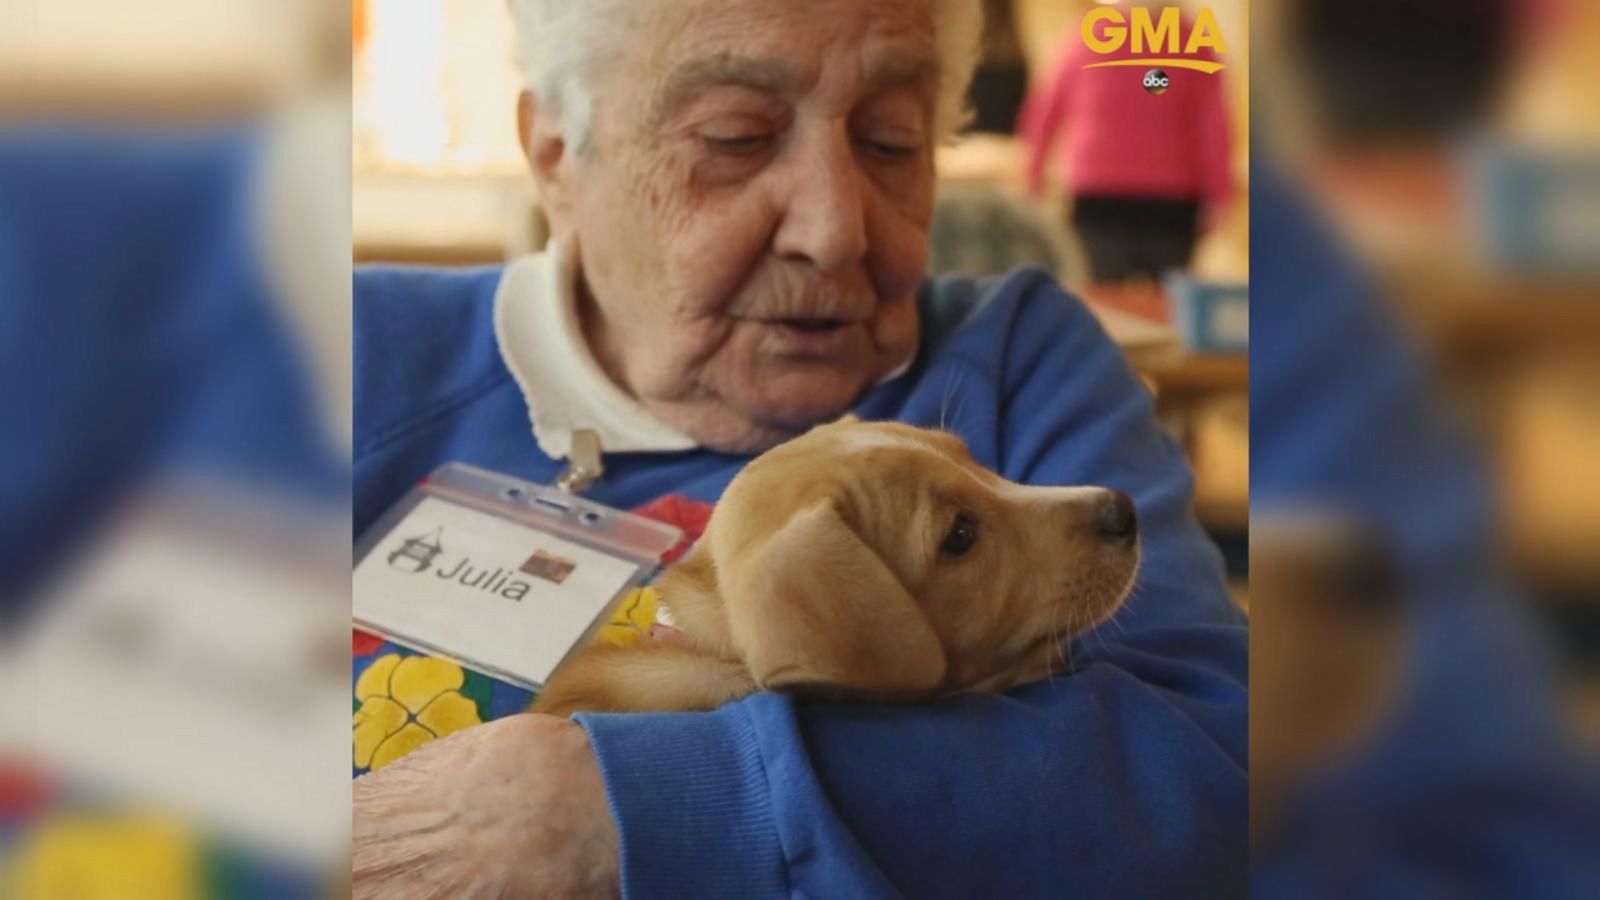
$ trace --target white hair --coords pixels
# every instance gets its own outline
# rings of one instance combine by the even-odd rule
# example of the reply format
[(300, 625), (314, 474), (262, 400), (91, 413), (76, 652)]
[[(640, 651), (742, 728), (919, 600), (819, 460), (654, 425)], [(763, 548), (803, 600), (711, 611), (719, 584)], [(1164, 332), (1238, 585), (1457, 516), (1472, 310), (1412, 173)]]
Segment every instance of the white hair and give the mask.
[[(526, 87), (542, 107), (559, 111), (564, 141), (578, 150), (587, 146), (592, 130), (595, 102), (593, 91), (606, 63), (618, 57), (644, 2), (664, 2), (668, 0), (507, 0), (516, 33), (516, 63)], [(940, 65), (939, 97), (935, 114), (936, 133), (941, 140), (951, 137), (968, 119), (966, 96), (982, 51), (983, 14), (981, 0), (928, 0), (933, 8)]]

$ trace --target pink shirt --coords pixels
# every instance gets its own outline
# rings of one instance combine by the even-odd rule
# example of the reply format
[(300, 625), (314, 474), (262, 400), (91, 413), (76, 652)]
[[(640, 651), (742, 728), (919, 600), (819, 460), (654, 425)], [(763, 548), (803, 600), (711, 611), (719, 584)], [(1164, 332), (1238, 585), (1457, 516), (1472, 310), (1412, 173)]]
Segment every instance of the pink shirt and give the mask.
[[(1130, 40), (1117, 52), (1102, 55), (1089, 52), (1075, 27), (1065, 36), (1054, 71), (1046, 79), (1036, 80), (1020, 114), (1018, 132), (1026, 147), (1026, 177), (1030, 191), (1038, 191), (1054, 141), (1065, 132), (1059, 155), (1060, 174), (1069, 193), (1203, 201), (1212, 217), (1227, 202), (1233, 189), (1230, 130), (1224, 108), (1221, 80), (1227, 72), (1211, 74), (1165, 66), (1172, 83), (1164, 94), (1152, 95), (1143, 88), (1144, 67), (1082, 68), (1089, 63), (1133, 56)], [(1215, 61), (1216, 55), (1207, 49), (1191, 54), (1141, 54)], [(1179, 32), (1187, 38), (1191, 24), (1186, 18)]]

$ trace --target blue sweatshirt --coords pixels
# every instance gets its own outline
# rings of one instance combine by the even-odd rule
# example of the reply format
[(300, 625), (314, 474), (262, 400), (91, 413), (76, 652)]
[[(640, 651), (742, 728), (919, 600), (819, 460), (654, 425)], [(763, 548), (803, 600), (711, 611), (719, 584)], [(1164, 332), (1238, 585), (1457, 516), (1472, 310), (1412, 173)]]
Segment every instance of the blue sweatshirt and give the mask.
[[(1150, 398), (1090, 312), (1040, 271), (1021, 271), (994, 281), (946, 280), (925, 284), (918, 300), (924, 339), (912, 369), (861, 398), (857, 415), (947, 428), (965, 438), (977, 459), (1010, 479), (1032, 484), (1102, 484), (1128, 492), (1137, 504), (1146, 553), (1134, 597), (1111, 624), (1073, 643), (1073, 673), (1009, 693), (912, 706), (811, 704), (763, 693), (706, 714), (583, 715), (622, 838), (622, 880), (626, 897), (1185, 897), (1242, 895), (1246, 876), (1247, 632), (1225, 589), (1219, 557), (1191, 515), (1192, 476), (1180, 450), (1154, 423)], [(549, 481), (561, 467), (535, 444), (524, 400), (498, 353), (490, 322), (499, 270), (445, 271), (370, 268), (355, 280), (356, 400), (354, 525), (359, 532), (436, 464), (457, 459), (535, 481)], [(596, 500), (627, 509), (672, 492), (713, 503), (747, 458), (705, 451), (608, 456), (606, 478), (589, 491)]]

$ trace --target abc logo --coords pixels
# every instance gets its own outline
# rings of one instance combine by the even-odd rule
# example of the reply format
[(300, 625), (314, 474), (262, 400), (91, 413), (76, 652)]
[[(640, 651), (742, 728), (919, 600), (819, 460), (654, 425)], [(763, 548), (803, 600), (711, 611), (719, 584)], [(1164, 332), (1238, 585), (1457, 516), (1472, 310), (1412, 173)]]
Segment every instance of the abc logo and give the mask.
[(1146, 91), (1153, 95), (1160, 95), (1165, 93), (1170, 85), (1170, 78), (1162, 69), (1151, 69), (1144, 74), (1142, 84)]

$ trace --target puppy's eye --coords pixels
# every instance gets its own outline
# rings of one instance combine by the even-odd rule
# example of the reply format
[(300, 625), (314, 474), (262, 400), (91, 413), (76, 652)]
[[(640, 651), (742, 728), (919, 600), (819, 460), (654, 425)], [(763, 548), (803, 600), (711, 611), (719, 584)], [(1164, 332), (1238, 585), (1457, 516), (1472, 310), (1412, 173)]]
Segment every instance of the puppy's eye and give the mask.
[(952, 558), (961, 556), (968, 552), (977, 540), (977, 522), (967, 515), (958, 515), (939, 547), (941, 555)]

